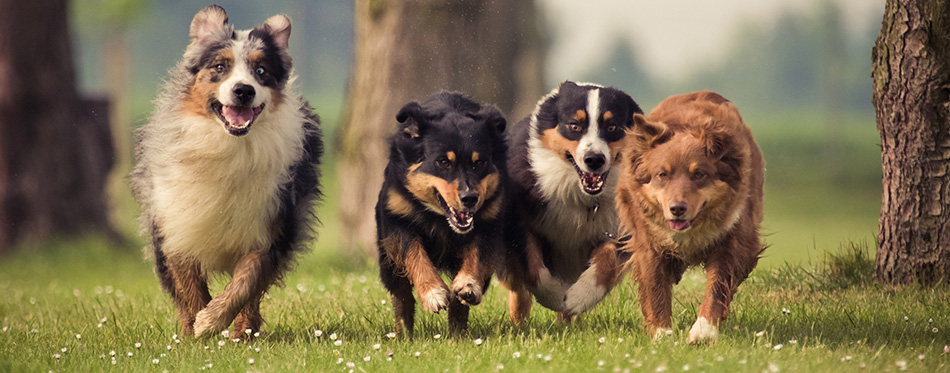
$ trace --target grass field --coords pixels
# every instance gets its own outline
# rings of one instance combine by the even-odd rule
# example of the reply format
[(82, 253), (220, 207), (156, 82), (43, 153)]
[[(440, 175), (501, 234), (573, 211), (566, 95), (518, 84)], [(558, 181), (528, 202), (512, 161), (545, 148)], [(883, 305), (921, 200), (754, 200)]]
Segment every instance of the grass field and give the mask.
[[(507, 320), (506, 291), (496, 286), (489, 290), (482, 305), (473, 308), (468, 337), (449, 338), (446, 317), (418, 311), (415, 339), (392, 339), (393, 320), (389, 298), (377, 278), (375, 263), (347, 261), (336, 249), (340, 225), (331, 215), (336, 205), (334, 184), (329, 182), (320, 238), (281, 287), (273, 289), (263, 303), (264, 331), (252, 344), (236, 343), (223, 336), (201, 341), (179, 336), (174, 310), (140, 251), (94, 238), (57, 242), (34, 248), (25, 248), (0, 263), (0, 339), (0, 372), (41, 371), (426, 371), (611, 371), (622, 372), (703, 371), (946, 371), (950, 370), (950, 294), (944, 284), (933, 288), (896, 288), (872, 283), (868, 244), (872, 247), (879, 203), (879, 163), (873, 130), (852, 124), (841, 138), (844, 172), (828, 173), (820, 127), (789, 119), (758, 128), (753, 117), (747, 117), (768, 161), (765, 232), (771, 245), (761, 265), (741, 287), (716, 346), (686, 346), (685, 333), (696, 317), (704, 280), (700, 271), (690, 271), (674, 291), (674, 335), (652, 343), (643, 332), (639, 306), (629, 281), (615, 289), (605, 302), (570, 326), (558, 325), (552, 312), (536, 306), (526, 327), (515, 327)], [(220, 291), (225, 281), (218, 279), (212, 289)]]

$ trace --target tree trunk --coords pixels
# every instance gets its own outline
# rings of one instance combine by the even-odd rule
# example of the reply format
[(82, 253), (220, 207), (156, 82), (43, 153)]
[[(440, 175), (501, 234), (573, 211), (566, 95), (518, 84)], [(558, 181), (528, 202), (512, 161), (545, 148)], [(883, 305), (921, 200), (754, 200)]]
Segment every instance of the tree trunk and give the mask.
[(881, 282), (905, 284), (914, 282), (931, 283), (950, 280), (950, 150), (950, 0), (887, 0), (882, 29), (872, 55), (873, 101), (882, 142), (883, 182), (882, 208), (879, 226), (876, 277)]
[(459, 90), (481, 101), (495, 103), (504, 112), (514, 114), (507, 119), (513, 123), (530, 112), (542, 91), (542, 76), (540, 36), (533, 2), (518, 0), (357, 0), (355, 4), (355, 55), (340, 143), (339, 177), (341, 185), (340, 210), (343, 227), (342, 244), (344, 250), (357, 255), (374, 255), (376, 248), (374, 209), (388, 155), (387, 139), (396, 129), (395, 115), (400, 107), (411, 100), (419, 101), (440, 90)]
[(0, 75), (0, 255), (19, 243), (35, 243), (53, 236), (79, 233), (88, 228), (113, 232), (109, 227), (103, 193), (112, 160), (112, 147), (109, 133), (106, 101), (83, 101), (77, 94), (70, 47), (66, 0), (34, 1), (0, 0)]

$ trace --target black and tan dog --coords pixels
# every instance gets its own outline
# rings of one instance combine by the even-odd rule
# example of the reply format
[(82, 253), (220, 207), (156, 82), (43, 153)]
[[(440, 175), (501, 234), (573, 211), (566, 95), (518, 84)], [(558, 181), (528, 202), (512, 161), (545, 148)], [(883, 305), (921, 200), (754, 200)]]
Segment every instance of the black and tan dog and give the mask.
[(620, 264), (613, 238), (617, 231), (618, 221), (614, 206), (615, 170), (619, 165), (620, 144), (632, 122), (634, 113), (643, 113), (635, 101), (625, 93), (617, 89), (591, 84), (566, 81), (539, 101), (533, 114), (514, 127), (509, 159), (510, 185), (508, 191), (510, 206), (506, 234), (509, 247), (506, 268), (499, 276), (511, 292), (509, 296), (511, 319), (520, 324), (530, 313), (532, 294), (541, 305), (558, 312), (563, 321), (598, 304), (619, 279)]
[[(434, 95), (422, 104), (410, 102), (401, 109), (396, 118), (400, 125), (398, 132), (392, 137), (390, 155), (376, 209), (380, 272), (381, 280), (392, 295), (397, 332), (407, 331), (411, 335), (413, 330), (415, 301), (411, 292), (414, 286), (424, 310), (437, 313), (447, 307), (450, 329), (455, 334), (467, 329), (469, 306), (479, 304), (503, 252), (502, 213), (504, 207), (503, 190), (507, 148), (504, 138), (506, 121), (495, 107), (478, 104), (456, 93), (443, 93)], [(446, 286), (439, 273), (446, 272), (452, 276), (451, 286)]]

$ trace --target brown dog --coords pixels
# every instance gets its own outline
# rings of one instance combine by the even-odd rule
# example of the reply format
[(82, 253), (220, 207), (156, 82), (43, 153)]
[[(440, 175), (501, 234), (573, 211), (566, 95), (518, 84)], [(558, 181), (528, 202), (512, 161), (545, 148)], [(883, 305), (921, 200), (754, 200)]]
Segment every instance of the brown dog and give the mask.
[(638, 283), (641, 306), (649, 330), (656, 339), (671, 329), (672, 286), (680, 280), (686, 267), (701, 264), (705, 267), (707, 278), (706, 292), (695, 323), (690, 330), (687, 341), (691, 343), (713, 343), (717, 339), (719, 323), (728, 317), (730, 303), (739, 285), (754, 268), (764, 247), (760, 240), (758, 231), (762, 216), (764, 165), (760, 151), (735, 106), (718, 94), (711, 92), (699, 92), (669, 97), (652, 110), (649, 116), (635, 115), (633, 128), (628, 131), (627, 145), (622, 154), (622, 175), (617, 188), (617, 204), (623, 231), (632, 236), (625, 248), (633, 254), (629, 266)]

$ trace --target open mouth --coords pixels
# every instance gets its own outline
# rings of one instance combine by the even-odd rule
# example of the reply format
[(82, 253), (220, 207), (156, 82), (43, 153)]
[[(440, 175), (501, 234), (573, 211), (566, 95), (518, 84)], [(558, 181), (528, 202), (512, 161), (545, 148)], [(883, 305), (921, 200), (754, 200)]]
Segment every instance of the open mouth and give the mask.
[(264, 107), (263, 102), (259, 107), (241, 106), (226, 106), (215, 100), (211, 106), (218, 117), (224, 124), (225, 129), (232, 135), (237, 136), (242, 136), (248, 133), (251, 125), (261, 113)]
[(569, 152), (565, 152), (565, 157), (574, 168), (578, 175), (581, 183), (582, 188), (588, 195), (596, 195), (603, 191), (604, 187), (609, 171), (600, 174), (592, 172), (586, 172), (580, 169)]
[(668, 221), (670, 229), (678, 231), (682, 231), (687, 229), (691, 227), (691, 225), (692, 221), (688, 220), (674, 219), (676, 220), (670, 220)]
[(434, 189), (434, 192), (444, 212), (446, 219), (451, 227), (456, 233), (463, 234), (470, 232), (472, 230), (475, 213), (474, 211), (463, 211), (457, 210), (449, 206), (438, 191)]
[(698, 218), (700, 213), (704, 210), (706, 204), (704, 202), (700, 207), (693, 219), (688, 220), (682, 219), (676, 219), (668, 220), (668, 223), (671, 230), (679, 231), (683, 231), (689, 229), (692, 225), (694, 221)]

